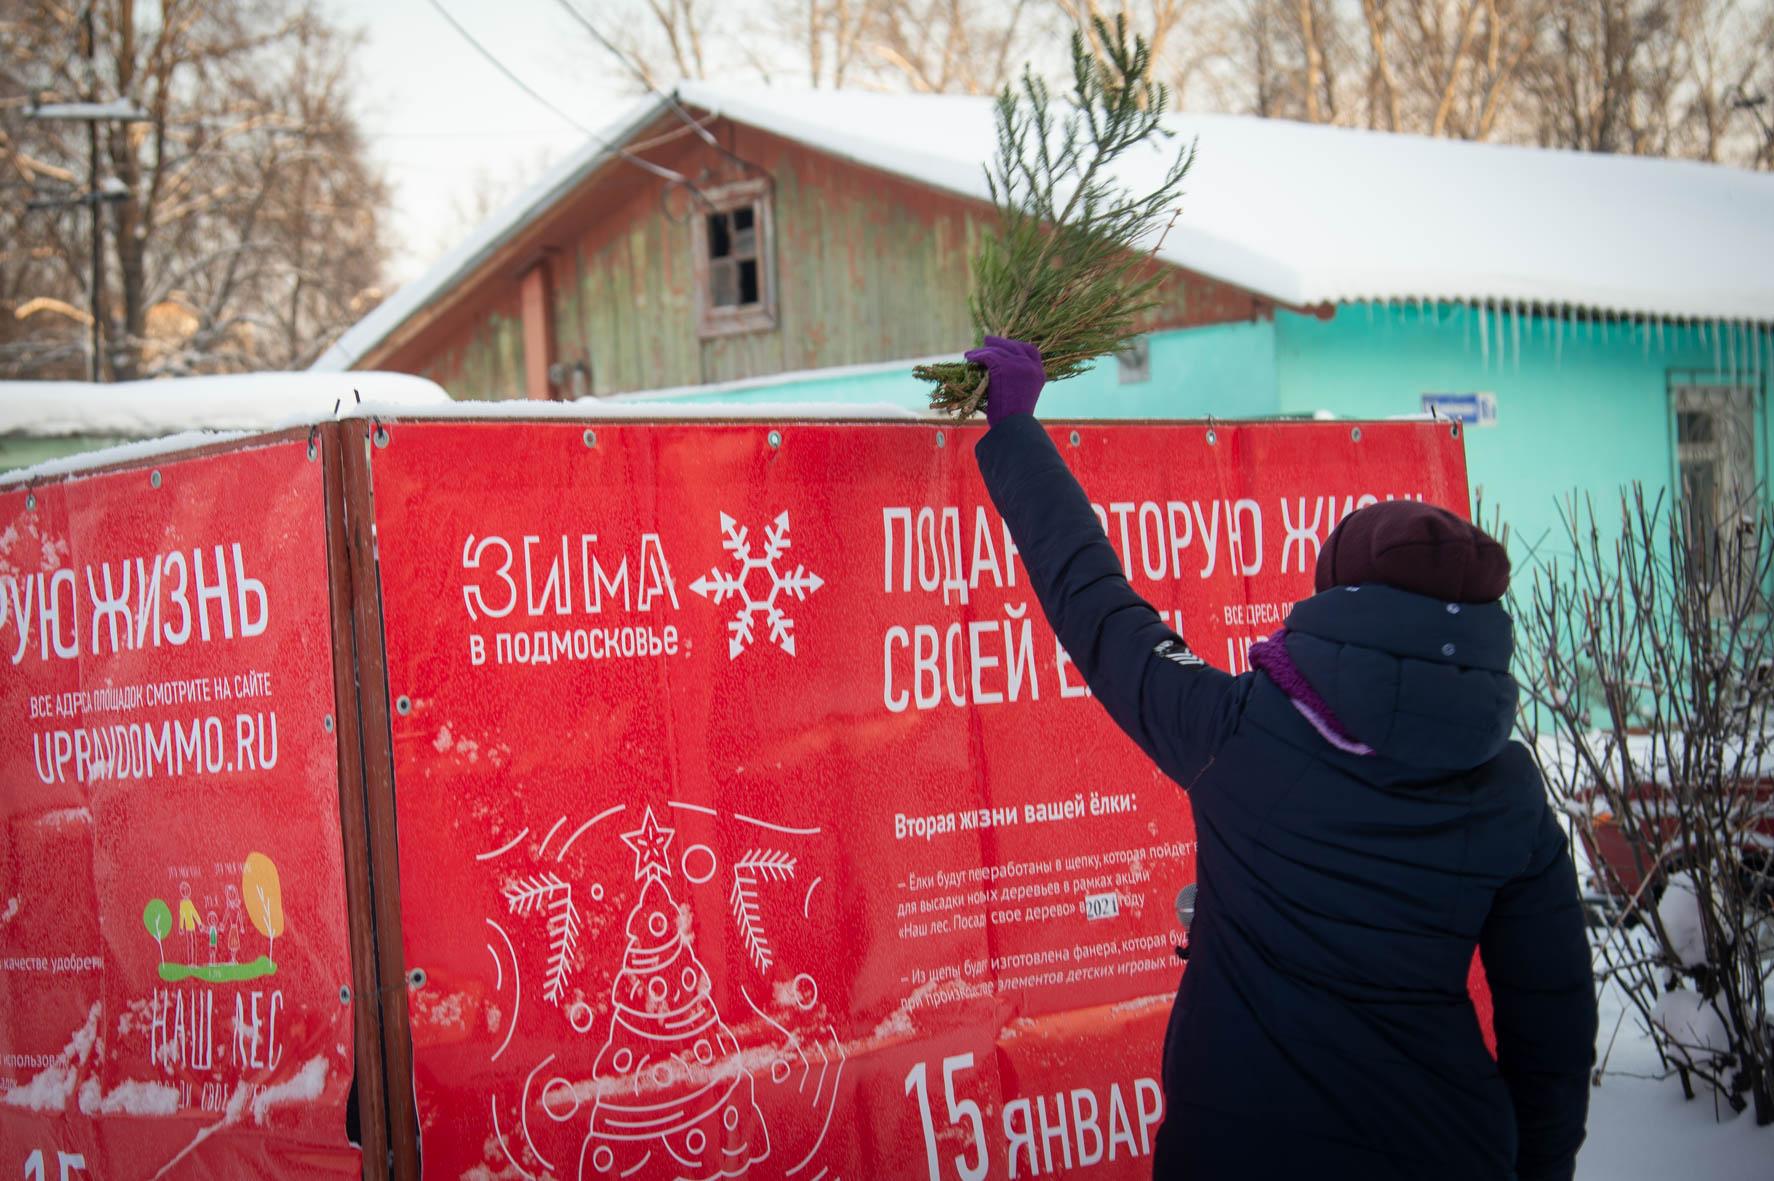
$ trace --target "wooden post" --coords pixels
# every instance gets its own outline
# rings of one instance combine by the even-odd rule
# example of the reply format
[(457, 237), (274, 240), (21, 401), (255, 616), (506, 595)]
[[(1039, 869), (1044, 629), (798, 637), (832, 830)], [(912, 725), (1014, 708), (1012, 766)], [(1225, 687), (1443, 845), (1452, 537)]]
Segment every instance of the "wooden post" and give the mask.
[[(349, 596), (360, 728), (358, 747), (361, 773), (351, 781), (359, 787), (356, 816), (362, 819), (355, 844), (367, 860), (365, 885), (374, 919), (373, 957), (362, 962), (375, 964), (379, 1007), (380, 1055), (384, 1101), (387, 1169), (374, 1175), (399, 1181), (419, 1180), (419, 1146), (411, 1035), (402, 934), (389, 702), (375, 540), (372, 459), (376, 433), (385, 429), (373, 420), (354, 420), (337, 426), (343, 482), (342, 514), (329, 514), (329, 534), (335, 519), (341, 523), (352, 592)], [(365, 1178), (371, 1178), (367, 1114), (365, 1120)], [(347, 827), (348, 881), (356, 872), (349, 855), (353, 837)], [(353, 947), (355, 961), (358, 947), (354, 906)]]
[(344, 464), (341, 454), (345, 432), (337, 423), (316, 427), (309, 440), (310, 454), (323, 464), (323, 499), (330, 595), (335, 708), (334, 727), (338, 758), (340, 817), (352, 971), (355, 1077), (364, 1181), (383, 1181), (388, 1175), (387, 1105), (383, 1050), (381, 994), (377, 961), (369, 847), (367, 839), (364, 784), (357, 679), (358, 648), (354, 616), (354, 580), (348, 553)]
[(523, 329), (526, 397), (535, 400), (548, 400), (553, 396), (549, 379), (549, 370), (556, 358), (551, 271), (548, 260), (545, 256), (536, 260), (521, 276), (521, 300)]

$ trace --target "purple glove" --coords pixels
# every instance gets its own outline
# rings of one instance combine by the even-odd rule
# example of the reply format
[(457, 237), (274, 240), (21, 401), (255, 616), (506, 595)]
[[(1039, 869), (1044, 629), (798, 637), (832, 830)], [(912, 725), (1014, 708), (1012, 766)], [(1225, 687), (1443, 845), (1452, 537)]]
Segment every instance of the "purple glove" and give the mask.
[(1032, 414), (1045, 381), (1044, 365), (1038, 349), (1031, 343), (987, 335), (981, 347), (965, 353), (965, 360), (985, 367), (989, 375), (985, 407), (988, 424), (994, 426), (1005, 418), (1020, 414)]

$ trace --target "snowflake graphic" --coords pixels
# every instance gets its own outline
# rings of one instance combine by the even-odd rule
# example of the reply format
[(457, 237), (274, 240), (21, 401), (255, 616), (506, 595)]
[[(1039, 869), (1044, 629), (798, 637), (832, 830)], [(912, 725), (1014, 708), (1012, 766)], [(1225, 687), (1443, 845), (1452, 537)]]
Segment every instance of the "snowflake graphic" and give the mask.
[[(717, 604), (734, 601), (734, 615), (728, 622), (730, 659), (735, 659), (757, 640), (756, 620), (761, 614), (767, 629), (767, 638), (791, 656), (796, 652), (792, 621), (780, 604), (785, 596), (801, 601), (824, 584), (822, 578), (798, 564), (791, 570), (778, 562), (791, 546), (789, 516), (786, 509), (765, 527), (762, 555), (754, 555), (749, 531), (724, 512), (720, 516), (724, 548), (732, 555), (736, 568), (724, 570), (718, 566), (689, 585), (691, 590)], [(754, 590), (753, 575), (760, 572), (769, 584)]]

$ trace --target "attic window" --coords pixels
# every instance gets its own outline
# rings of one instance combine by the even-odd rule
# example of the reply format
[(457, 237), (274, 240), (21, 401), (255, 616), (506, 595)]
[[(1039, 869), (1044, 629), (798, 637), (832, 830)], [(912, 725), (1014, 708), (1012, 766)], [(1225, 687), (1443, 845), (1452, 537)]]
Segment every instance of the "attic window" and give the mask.
[(766, 182), (756, 180), (704, 193), (709, 202), (692, 222), (700, 314), (699, 332), (703, 337), (773, 329), (777, 325), (772, 269), (771, 212)]

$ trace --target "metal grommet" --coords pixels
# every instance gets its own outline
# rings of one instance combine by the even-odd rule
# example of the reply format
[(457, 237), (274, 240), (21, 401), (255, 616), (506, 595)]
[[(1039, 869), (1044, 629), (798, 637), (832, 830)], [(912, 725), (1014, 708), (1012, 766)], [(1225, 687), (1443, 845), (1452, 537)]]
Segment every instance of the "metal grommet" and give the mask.
[(944, 448), (946, 445), (946, 436), (944, 431), (938, 430), (935, 434), (935, 444), (937, 448)]
[(1210, 428), (1206, 433), (1206, 441), (1210, 446), (1217, 444), (1217, 432)]
[(1446, 608), (1447, 612), (1454, 615), (1459, 614), (1461, 609), (1459, 603), (1449, 603)]
[(341, 986), (339, 990), (339, 998), (341, 1004), (349, 1004), (352, 996), (351, 990), (349, 986)]
[(1443, 656), (1452, 657), (1455, 653), (1456, 649), (1454, 644), (1449, 643), (1442, 646), (1441, 651)]
[(1070, 431), (1069, 440), (1070, 446), (1075, 448), (1080, 446), (1081, 442), (1081, 434), (1076, 430)]
[(412, 709), (412, 703), (409, 697), (405, 695), (401, 695), (397, 699), (395, 704), (396, 712), (403, 716), (410, 714)]
[(37, 507), (37, 500), (34, 493), (27, 493), (26, 500), (26, 507), (28, 511), (35, 511)]
[(597, 441), (597, 436), (595, 430), (587, 428), (583, 433), (582, 438), (584, 445), (588, 448), (595, 448)]
[(329, 713), (323, 717), (323, 728), (325, 732), (332, 733), (335, 725), (333, 716)]
[(1351, 437), (1352, 441), (1359, 442), (1362, 437), (1362, 430), (1358, 427), (1354, 427), (1351, 432)]
[(407, 981), (410, 987), (414, 989), (423, 988), (427, 980), (427, 975), (423, 968), (414, 967), (407, 974)]
[(783, 439), (781, 432), (777, 430), (771, 430), (767, 437), (768, 445), (773, 449), (781, 447)]
[(1450, 426), (1450, 434), (1452, 438), (1459, 438), (1461, 433), (1460, 424), (1456, 422)]
[(373, 436), (374, 445), (380, 448), (385, 448), (388, 444), (390, 438), (388, 429), (384, 426), (378, 425), (375, 429)]
[(156, 469), (151, 472), (150, 479), (151, 488), (159, 489), (162, 485), (162, 478), (160, 470)]
[(306, 452), (308, 461), (312, 462), (316, 459), (318, 451), (317, 445), (314, 441), (310, 440), (307, 445), (307, 450)]

